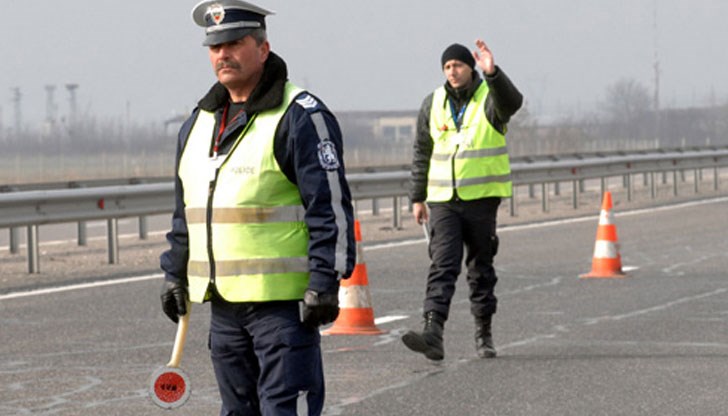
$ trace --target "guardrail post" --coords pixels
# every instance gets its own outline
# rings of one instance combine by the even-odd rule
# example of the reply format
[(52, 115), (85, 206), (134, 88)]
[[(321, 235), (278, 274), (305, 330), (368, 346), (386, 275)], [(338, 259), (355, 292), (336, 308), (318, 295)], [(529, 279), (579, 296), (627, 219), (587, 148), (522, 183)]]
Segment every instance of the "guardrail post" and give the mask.
[(554, 185), (554, 195), (556, 196), (560, 196), (560, 182), (555, 182)]
[(139, 225), (138, 223), (139, 229), (139, 238), (142, 240), (146, 240), (148, 237), (148, 223), (147, 216), (140, 216), (138, 219)]
[(373, 198), (371, 203), (372, 205), (372, 215), (376, 216), (379, 215), (380, 210), (379, 209), (379, 201), (377, 198)]
[(630, 174), (626, 174), (625, 177), (627, 192), (627, 199), (628, 201), (632, 201), (633, 188), (632, 183), (632, 175)]
[(77, 245), (80, 246), (86, 246), (87, 244), (87, 225), (86, 221), (79, 221), (77, 224)]
[(579, 187), (578, 185), (579, 181), (577, 180), (573, 180), (572, 183), (572, 205), (574, 209), (578, 209), (579, 205)]
[(535, 185), (533, 184), (529, 184), (528, 187), (528, 195), (530, 199), (536, 198), (535, 197)]
[(719, 170), (717, 166), (713, 168), (713, 187), (714, 191), (718, 191), (719, 189)]
[(607, 189), (607, 178), (603, 176), (600, 179), (600, 198), (603, 198), (603, 196), (605, 193)]
[[(9, 228), (9, 250), (10, 254), (16, 254), (19, 252), (20, 234), (20, 229), (16, 227), (17, 228)], [(14, 192), (18, 191), (18, 186), (0, 186), (0, 192)]]
[(650, 185), (650, 189), (651, 199), (655, 199), (656, 197), (657, 191), (657, 187), (655, 179), (655, 172), (650, 172), (650, 181), (649, 179)]
[(400, 197), (393, 197), (393, 227), (395, 230), (399, 230), (402, 228), (401, 199)]
[(11, 254), (16, 254), (19, 252), (20, 228), (9, 228), (9, 250)]
[(30, 274), (35, 274), (40, 273), (39, 264), (38, 229), (38, 225), (31, 225), (27, 227), (27, 239), (28, 261), (28, 269)]
[[(140, 240), (147, 240), (148, 236), (147, 216), (142, 215), (138, 217), (139, 236)], [(135, 178), (130, 181), (130, 184), (134, 185), (135, 184), (143, 184), (148, 181), (142, 178), (141, 179)]]
[[(77, 224), (77, 246), (87, 246), (87, 221), (79, 221)], [(83, 183), (79, 183), (74, 181), (74, 182), (69, 183), (68, 188), (71, 189), (78, 189), (87, 187)]]
[(107, 229), (108, 251), (108, 260), (109, 264), (118, 264), (119, 260), (118, 245), (118, 218), (112, 218), (107, 220)]
[(700, 173), (699, 169), (695, 169), (694, 172), (694, 193), (699, 193), (699, 189)]
[(542, 207), (542, 212), (547, 213), (545, 212), (549, 212), (550, 207), (549, 206), (549, 188), (548, 183), (545, 182), (541, 184)]
[(517, 206), (516, 199), (518, 187), (516, 186), (512, 186), (512, 195), (510, 199), (510, 213), (511, 217), (513, 217), (517, 216)]
[(673, 172), (673, 196), (678, 196), (678, 172), (679, 171), (675, 170)]

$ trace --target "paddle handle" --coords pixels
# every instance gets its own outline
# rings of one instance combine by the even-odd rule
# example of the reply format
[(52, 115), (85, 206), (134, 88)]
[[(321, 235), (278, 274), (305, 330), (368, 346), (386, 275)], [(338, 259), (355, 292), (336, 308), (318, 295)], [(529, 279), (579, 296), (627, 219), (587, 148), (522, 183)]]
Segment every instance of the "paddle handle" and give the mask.
[(186, 340), (188, 326), (191, 308), (188, 302), (187, 309), (187, 313), (179, 318), (178, 326), (172, 353), (171, 358), (166, 367), (178, 368), (180, 364)]

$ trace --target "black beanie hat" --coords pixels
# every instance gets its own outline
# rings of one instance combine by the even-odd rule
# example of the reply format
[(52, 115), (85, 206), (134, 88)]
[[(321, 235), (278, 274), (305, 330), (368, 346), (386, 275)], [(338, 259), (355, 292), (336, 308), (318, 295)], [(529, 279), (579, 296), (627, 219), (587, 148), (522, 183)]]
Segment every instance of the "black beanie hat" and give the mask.
[(445, 63), (453, 59), (459, 60), (474, 69), (475, 61), (471, 52), (464, 46), (460, 44), (455, 43), (446, 48), (442, 55), (441, 60), (441, 67), (444, 67)]

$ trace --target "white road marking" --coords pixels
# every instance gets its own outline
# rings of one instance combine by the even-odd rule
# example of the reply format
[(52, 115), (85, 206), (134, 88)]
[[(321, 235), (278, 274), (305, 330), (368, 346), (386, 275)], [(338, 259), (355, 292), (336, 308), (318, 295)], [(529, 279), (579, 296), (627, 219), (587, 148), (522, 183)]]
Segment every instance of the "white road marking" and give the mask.
[(374, 323), (378, 325), (380, 324), (384, 324), (397, 321), (402, 320), (409, 318), (409, 316), (407, 315), (390, 315), (392, 316), (387, 316), (376, 318), (374, 319)]
[(149, 275), (102, 281), (78, 284), (41, 289), (9, 293), (4, 295), (0, 295), (0, 300), (36, 296), (69, 291), (93, 288), (114, 285), (130, 283), (155, 279), (161, 279), (163, 276), (162, 272), (157, 274)]

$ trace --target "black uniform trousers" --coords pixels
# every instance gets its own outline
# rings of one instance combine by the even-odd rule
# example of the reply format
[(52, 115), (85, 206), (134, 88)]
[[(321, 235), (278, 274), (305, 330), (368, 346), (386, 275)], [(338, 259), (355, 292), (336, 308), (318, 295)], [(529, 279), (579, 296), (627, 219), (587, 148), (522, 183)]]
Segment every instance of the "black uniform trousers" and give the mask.
[(210, 348), (213, 365), (222, 401), (220, 416), (268, 416), (321, 415), (324, 402), (324, 379), (320, 346), (320, 335), (318, 330), (305, 327), (300, 321), (299, 301), (283, 301), (252, 303), (229, 303), (214, 295), (211, 304)]
[(471, 312), (477, 319), (496, 313), (497, 299), (494, 293), (497, 278), (493, 264), (493, 257), (497, 251), (496, 222), (497, 211), (501, 201), (500, 198), (492, 197), (469, 201), (464, 201), (457, 198), (445, 203), (428, 203), (430, 210), (429, 222), (430, 228), (430, 238), (429, 253), (431, 261), (424, 304), (424, 313), (435, 311), (447, 320), (452, 297), (455, 291), (456, 281), (462, 269), (464, 250), (467, 270), (467, 280), (470, 291)]

